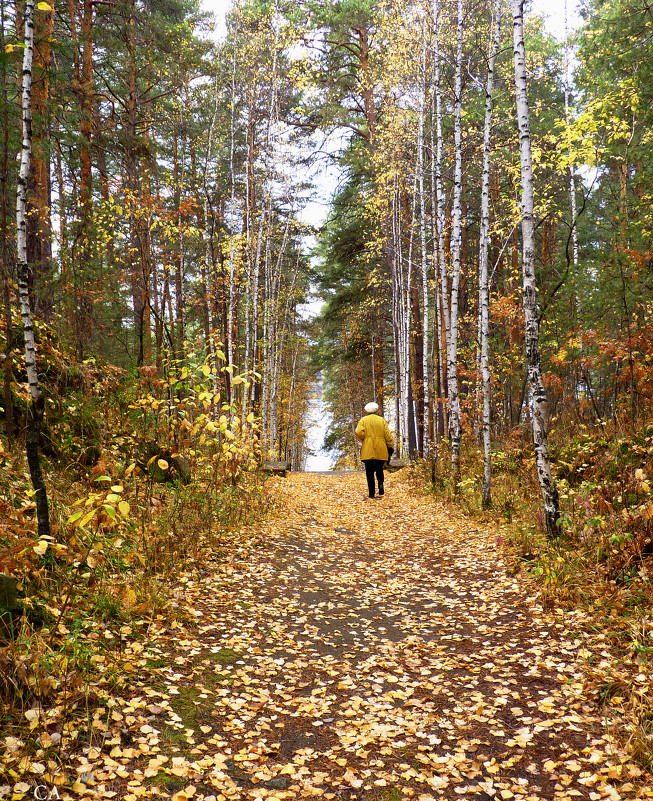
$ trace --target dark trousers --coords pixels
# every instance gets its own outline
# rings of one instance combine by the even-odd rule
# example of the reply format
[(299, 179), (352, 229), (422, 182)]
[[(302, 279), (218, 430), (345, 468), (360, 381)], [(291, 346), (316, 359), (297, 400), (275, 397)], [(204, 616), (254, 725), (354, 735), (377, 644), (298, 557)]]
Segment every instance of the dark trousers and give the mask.
[(369, 497), (375, 497), (375, 475), (378, 482), (379, 495), (384, 495), (384, 477), (383, 470), (384, 460), (368, 459), (364, 461), (369, 493)]

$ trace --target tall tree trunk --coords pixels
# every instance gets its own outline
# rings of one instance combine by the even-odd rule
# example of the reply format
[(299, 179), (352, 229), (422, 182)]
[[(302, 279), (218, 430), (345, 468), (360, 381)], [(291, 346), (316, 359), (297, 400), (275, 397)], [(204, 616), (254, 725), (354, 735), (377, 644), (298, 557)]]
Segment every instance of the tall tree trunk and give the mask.
[(31, 102), (33, 119), (36, 123), (32, 129), (31, 167), (29, 175), (27, 221), (28, 232), (27, 241), (27, 261), (32, 265), (31, 278), (34, 290), (34, 315), (51, 324), (54, 318), (53, 269), (52, 262), (50, 200), (51, 191), (49, 145), (50, 133), (48, 129), (49, 106), (49, 71), (52, 57), (51, 46), (54, 22), (54, 9), (50, 6), (39, 8), (34, 20), (35, 36)]
[(423, 82), (418, 122), (418, 140), (417, 144), (418, 156), (417, 168), (418, 172), (420, 215), (420, 256), (422, 287), (422, 330), (423, 334), (422, 351), (422, 378), (423, 384), (421, 392), (423, 408), (423, 428), (421, 433), (422, 443), (422, 457), (428, 458), (431, 447), (431, 424), (430, 401), (429, 368), (428, 354), (429, 350), (429, 300), (428, 259), (426, 243), (426, 211), (424, 169), (424, 128), (425, 108), (427, 95), (426, 82), (426, 59), (425, 30), (422, 29), (422, 45), (423, 49), (422, 60)]
[(219, 104), (218, 89), (216, 80), (213, 114), (209, 130), (203, 175), (203, 217), (202, 221), (204, 242), (203, 280), (205, 313), (207, 330), (208, 360), (213, 392), (213, 414), (217, 419), (219, 406), (217, 402), (218, 398), (218, 369), (213, 313), (213, 303), (211, 287), (211, 276), (214, 268), (213, 255), (214, 214), (210, 201), (210, 189), (208, 183), (208, 172), (212, 155), (214, 131), (219, 110)]
[[(570, 104), (569, 100), (570, 94), (570, 51), (568, 25), (568, 7), (567, 0), (565, 0), (564, 7), (564, 74), (563, 78), (565, 113), (565, 121), (567, 133), (567, 142), (571, 151), (571, 129)], [(579, 259), (579, 242), (578, 238), (576, 184), (575, 179), (574, 164), (569, 164), (569, 184), (571, 219), (572, 262), (575, 276), (578, 267)], [(576, 327), (576, 294), (573, 288), (571, 302), (572, 323), (574, 331)], [(582, 354), (583, 347), (581, 334), (580, 341), (581, 345), (580, 350)], [(578, 387), (578, 382), (574, 383), (574, 390)], [(567, 261), (569, 259), (567, 241)]]
[[(447, 374), (447, 357), (450, 334), (449, 291), (446, 258), (445, 230), (446, 226), (445, 201), (442, 174), (443, 148), (441, 71), (440, 36), (440, 0), (433, 1), (434, 30), (434, 93), (435, 115), (435, 152), (432, 181), (435, 192), (435, 201), (433, 205), (435, 209), (436, 235), (436, 272), (440, 274), (438, 301), (441, 338), (439, 345), (441, 375), (440, 376), (440, 392), (442, 398), (448, 397)], [(449, 429), (449, 410), (442, 401), (440, 408), (442, 413), (440, 422), (442, 434)]]
[(375, 321), (375, 329), (376, 333), (372, 335), (372, 356), (374, 379), (374, 399), (379, 405), (381, 414), (384, 414), (384, 329), (383, 315), (377, 314)]
[(184, 339), (185, 335), (184, 314), (185, 309), (184, 296), (184, 230), (185, 218), (181, 208), (182, 188), (184, 184), (185, 168), (185, 133), (181, 133), (183, 140), (181, 151), (179, 145), (180, 133), (178, 125), (173, 138), (173, 166), (174, 200), (175, 212), (177, 220), (177, 233), (171, 247), (171, 260), (174, 271), (174, 312), (170, 311), (170, 324), (173, 331), (174, 351), (173, 357), (176, 364), (176, 369), (180, 369), (184, 354)]
[[(256, 342), (256, 324), (254, 320), (254, 287), (255, 283), (254, 268), (258, 271), (260, 256), (260, 237), (256, 236), (255, 226), (256, 218), (256, 196), (254, 178), (254, 163), (256, 148), (256, 128), (254, 120), (253, 93), (249, 92), (247, 103), (248, 122), (246, 129), (246, 141), (247, 151), (245, 185), (245, 211), (244, 220), (245, 244), (245, 261), (247, 268), (245, 313), (245, 338), (244, 371), (247, 376), (243, 394), (242, 417), (241, 423), (244, 427), (248, 414), (250, 401), (254, 388), (249, 382), (253, 382), (254, 354)], [(255, 240), (257, 256), (255, 256)]]
[(39, 455), (41, 428), (44, 411), (44, 400), (37, 373), (34, 328), (29, 292), (29, 281), (27, 212), (28, 206), (27, 191), (31, 164), (32, 134), (31, 126), (32, 120), (31, 92), (34, 49), (34, 14), (35, 0), (26, 0), (24, 11), (24, 41), (21, 102), (22, 136), (20, 167), (17, 184), (16, 214), (18, 269), (18, 295), (25, 342), (25, 362), (31, 399), (26, 447), (27, 460), (35, 496), (39, 538), (50, 535), (49, 513), (47, 493), (41, 469)]
[[(9, 212), (9, 114), (7, 80), (7, 64), (3, 61), (0, 65), (0, 126), (2, 130), (2, 140), (0, 158), (0, 273), (2, 277), (6, 343), (4, 353), (0, 355), (2, 361), (4, 380), (4, 390), (5, 432), (10, 448), (14, 437), (13, 402), (11, 388), (12, 369), (13, 329), (11, 301), (12, 260), (9, 248), (8, 228)], [(0, 54), (5, 52), (5, 4), (0, 7)]]
[(143, 223), (141, 211), (141, 186), (139, 178), (140, 168), (140, 157), (138, 151), (138, 95), (136, 53), (138, 46), (136, 38), (137, 25), (135, 4), (132, 0), (125, 34), (127, 42), (128, 58), (127, 91), (128, 89), (125, 146), (125, 161), (126, 183), (128, 191), (129, 221), (129, 236), (127, 246), (127, 263), (131, 278), (131, 282), (137, 366), (142, 366), (147, 360), (151, 345), (149, 279), (149, 238), (147, 228)]
[(480, 360), (482, 383), (482, 435), (484, 451), (484, 464), (482, 490), (482, 505), (486, 510), (491, 504), (491, 442), (490, 431), (491, 399), (491, 386), (489, 362), (489, 281), (488, 258), (490, 248), (489, 233), (491, 149), (491, 132), (494, 73), (496, 59), (500, 45), (502, 0), (496, 0), (494, 10), (494, 25), (492, 49), (489, 60), (486, 86), (483, 153), (481, 208), (481, 221), (479, 259), (479, 301), (480, 331)]
[(458, 341), (458, 314), (461, 267), (462, 221), (462, 128), (461, 124), (462, 106), (463, 27), (463, 0), (457, 0), (457, 48), (454, 99), (454, 137), (455, 157), (454, 170), (453, 221), (451, 241), (451, 254), (452, 274), (450, 308), (450, 329), (448, 343), (448, 361), (449, 427), (451, 444), (452, 476), (455, 488), (460, 480), (460, 448), (462, 432), (459, 406), (457, 361)]
[[(232, 219), (228, 229), (230, 235), (228, 300), (227, 321), (227, 336), (226, 340), (228, 365), (233, 368), (235, 362), (234, 347), (234, 340), (235, 336), (234, 323), (236, 318), (235, 301), (236, 294), (235, 290), (236, 278), (235, 249), (235, 240), (237, 228), (236, 221), (236, 182), (234, 158), (235, 152), (235, 118), (236, 96), (236, 51), (234, 47), (232, 62), (230, 132), (230, 146), (229, 157), (231, 189), (230, 194), (230, 211)], [(232, 371), (226, 371), (225, 378), (227, 389), (227, 399), (231, 406), (235, 403), (232, 394)]]
[[(92, 144), (94, 99), (93, 74), (93, 9), (92, 0), (83, 0), (81, 10), (78, 3), (68, 0), (74, 63), (75, 86), (80, 108), (80, 165), (78, 215), (75, 227), (75, 241), (72, 252), (75, 307), (73, 311), (77, 356), (80, 363), (84, 359), (92, 334), (92, 310), (93, 306), (92, 291), (90, 238), (92, 217), (92, 163), (91, 158)], [(77, 15), (81, 14), (81, 59), (77, 30)]]
[(548, 453), (547, 412), (547, 401), (542, 375), (539, 340), (539, 324), (537, 310), (537, 291), (535, 269), (534, 188), (526, 72), (523, 16), (524, 0), (512, 0), (514, 56), (517, 119), (520, 143), (522, 227), (523, 248), (522, 255), (523, 303), (525, 322), (525, 345), (530, 388), (533, 434), (537, 471), (543, 499), (546, 531), (549, 536), (558, 535), (559, 507), (558, 492), (551, 471)]
[(418, 276), (415, 267), (415, 235), (418, 228), (417, 224), (419, 173), (419, 153), (417, 151), (414, 174), (412, 209), (410, 220), (408, 220), (408, 208), (409, 202), (405, 184), (402, 185), (401, 197), (404, 223), (404, 237), (407, 241), (408, 256), (407, 260), (408, 268), (406, 280), (406, 289), (409, 315), (407, 325), (410, 367), (410, 381), (408, 406), (409, 412), (410, 456), (412, 460), (423, 453), (424, 410), (423, 383), (423, 359), (424, 335), (422, 327), (423, 320), (418, 287)]
[(392, 251), (393, 323), (395, 334), (395, 368), (397, 372), (399, 412), (397, 420), (398, 432), (398, 451), (401, 456), (410, 456), (410, 443), (413, 439), (410, 434), (410, 421), (413, 417), (410, 413), (410, 315), (409, 284), (410, 260), (408, 260), (408, 270), (405, 269), (402, 241), (402, 217), (396, 165), (393, 165), (394, 184), (392, 188), (392, 233), (386, 241)]
[(82, 338), (80, 344), (80, 361), (84, 355), (84, 342), (91, 339), (93, 301), (89, 285), (92, 280), (89, 269), (92, 263), (90, 242), (93, 212), (92, 203), (92, 176), (91, 159), (94, 97), (93, 72), (93, 0), (83, 0), (83, 12), (81, 29), (83, 46), (82, 57), (81, 90), (80, 160), (81, 164), (80, 177), (81, 232), (81, 256), (80, 271), (84, 276), (84, 284), (80, 292), (81, 306), (79, 313), (81, 317)]

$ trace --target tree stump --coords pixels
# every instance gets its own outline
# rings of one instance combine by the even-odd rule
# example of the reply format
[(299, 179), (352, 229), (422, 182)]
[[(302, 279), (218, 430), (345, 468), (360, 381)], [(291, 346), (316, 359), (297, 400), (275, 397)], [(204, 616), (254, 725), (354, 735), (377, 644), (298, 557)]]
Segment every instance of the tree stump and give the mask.
[(18, 622), (17, 618), (20, 616), (21, 610), (18, 600), (17, 582), (15, 578), (4, 573), (0, 573), (0, 640), (9, 640), (14, 638), (17, 632), (18, 626)]
[(171, 456), (171, 464), (173, 465), (177, 475), (183, 484), (187, 485), (191, 483), (192, 473), (190, 464), (186, 458), (181, 455)]

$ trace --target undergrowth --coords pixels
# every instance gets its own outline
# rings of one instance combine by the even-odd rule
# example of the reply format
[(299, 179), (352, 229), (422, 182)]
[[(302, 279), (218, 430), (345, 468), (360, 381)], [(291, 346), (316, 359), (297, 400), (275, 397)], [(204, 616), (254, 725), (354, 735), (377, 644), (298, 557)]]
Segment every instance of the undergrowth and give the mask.
[(64, 380), (66, 366), (52, 350), (54, 385), (46, 388), (52, 399), (44, 449), (52, 532), (50, 540), (38, 539), (33, 494), (21, 445), (0, 438), (0, 572), (16, 580), (20, 605), (0, 617), (0, 739), (6, 746), (0, 757), (0, 776), (13, 783), (28, 770), (54, 777), (73, 743), (101, 736), (92, 710), (101, 708), (109, 694), (125, 692), (132, 672), (146, 669), (142, 644), (151, 627), (185, 626), (182, 598), (188, 577), (221, 559), (239, 532), (267, 512), (268, 498), (256, 467), (258, 458), (253, 417), (241, 420), (228, 405), (221, 407), (202, 364), (193, 376), (189, 371), (171, 371), (172, 379), (160, 380), (149, 367), (128, 383), (117, 369), (82, 366)]
[(499, 526), (509, 572), (527, 574), (537, 585), (543, 606), (554, 614), (573, 615), (582, 633), (587, 663), (585, 690), (597, 703), (629, 723), (624, 737), (629, 751), (646, 770), (653, 770), (653, 494), (653, 425), (648, 424), (633, 433), (607, 425), (593, 431), (584, 427), (551, 436), (550, 453), (562, 503), (559, 536), (550, 539), (545, 534), (540, 491), (534, 467), (534, 455), (527, 431), (518, 430), (493, 452), (492, 507), (488, 510), (481, 509), (482, 449), (468, 445), (461, 452), (461, 481), (455, 488), (451, 480), (446, 445), (435, 464), (422, 464), (414, 468), (436, 496), (456, 504), (467, 514)]

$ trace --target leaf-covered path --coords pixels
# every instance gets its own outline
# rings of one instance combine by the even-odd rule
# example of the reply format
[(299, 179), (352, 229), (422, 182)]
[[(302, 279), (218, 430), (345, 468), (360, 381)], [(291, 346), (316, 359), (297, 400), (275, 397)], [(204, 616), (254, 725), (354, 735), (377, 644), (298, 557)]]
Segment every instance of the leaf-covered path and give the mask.
[(425, 498), (412, 497), (398, 477), (390, 476), (386, 498), (366, 501), (363, 475), (328, 476), (307, 474), (277, 480), (278, 512), (226, 562), (207, 563), (203, 579), (186, 584), (185, 600), (190, 599), (199, 623), (195, 630), (158, 640), (160, 686), (150, 683), (121, 715), (130, 714), (136, 741), (113, 748), (113, 761), (123, 769), (124, 798), (151, 797), (238, 799), (437, 799), (467, 797), (475, 799), (628, 799), (653, 796), (640, 771), (621, 754), (596, 707), (583, 696), (583, 643), (552, 616), (543, 613), (523, 582), (507, 574), (494, 532), (474, 529)]

